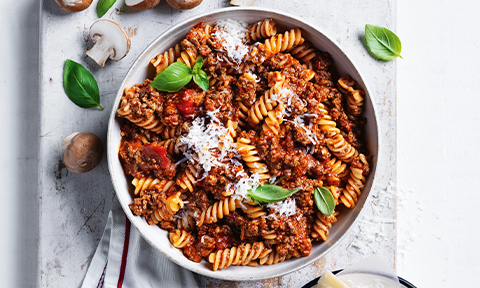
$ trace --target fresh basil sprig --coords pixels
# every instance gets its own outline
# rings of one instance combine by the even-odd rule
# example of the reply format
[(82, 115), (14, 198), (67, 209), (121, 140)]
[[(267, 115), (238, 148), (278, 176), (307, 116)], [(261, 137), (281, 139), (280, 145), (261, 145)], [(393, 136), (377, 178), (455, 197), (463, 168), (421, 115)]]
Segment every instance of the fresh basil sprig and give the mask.
[(97, 4), (96, 11), (97, 9), (97, 14), (99, 18), (103, 17), (108, 10), (113, 6), (116, 1), (117, 0), (100, 0)]
[(253, 199), (260, 202), (270, 203), (282, 201), (300, 190), (298, 189), (288, 190), (276, 185), (270, 184), (265, 184), (257, 187), (254, 191), (250, 189), (247, 195)]
[(67, 58), (64, 68), (64, 88), (67, 95), (70, 100), (79, 107), (86, 108), (98, 107), (102, 110), (104, 110), (100, 103), (100, 99), (99, 90), (97, 82), (92, 74), (80, 64)]
[(202, 67), (204, 63), (203, 58), (199, 57), (193, 68), (193, 79), (196, 84), (206, 92), (209, 88), (209, 83), (206, 72), (200, 69)]
[(330, 190), (324, 187), (317, 187), (314, 191), (314, 196), (315, 202), (317, 207), (321, 213), (327, 216), (331, 216), (333, 213), (335, 206), (335, 200)]
[(209, 82), (206, 74), (201, 68), (204, 63), (203, 58), (198, 57), (197, 61), (193, 67), (193, 70), (181, 62), (175, 62), (170, 65), (163, 71), (155, 77), (151, 84), (151, 86), (160, 91), (171, 92), (177, 92), (186, 85), (193, 79), (196, 84), (206, 92), (209, 88)]
[(385, 61), (389, 61), (394, 59), (398, 57), (402, 58), (400, 54), (401, 50), (401, 42), (397, 35), (396, 35), (391, 31), (386, 28), (378, 26), (367, 24), (365, 27), (365, 41), (366, 47), (369, 52), (374, 58)]

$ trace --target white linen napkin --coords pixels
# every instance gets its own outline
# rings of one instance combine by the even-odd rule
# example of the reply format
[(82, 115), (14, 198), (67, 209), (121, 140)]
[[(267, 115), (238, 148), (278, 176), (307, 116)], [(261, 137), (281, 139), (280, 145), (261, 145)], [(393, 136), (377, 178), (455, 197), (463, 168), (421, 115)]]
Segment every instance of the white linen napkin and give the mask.
[(109, 213), (107, 224), (102, 237), (83, 281), (82, 288), (108, 288), (112, 287), (123, 288), (136, 288), (159, 287), (175, 288), (186, 287), (199, 288), (192, 272), (179, 266), (171, 261), (160, 252), (154, 248), (146, 241), (142, 237), (136, 228), (132, 226), (122, 210), (114, 210)]

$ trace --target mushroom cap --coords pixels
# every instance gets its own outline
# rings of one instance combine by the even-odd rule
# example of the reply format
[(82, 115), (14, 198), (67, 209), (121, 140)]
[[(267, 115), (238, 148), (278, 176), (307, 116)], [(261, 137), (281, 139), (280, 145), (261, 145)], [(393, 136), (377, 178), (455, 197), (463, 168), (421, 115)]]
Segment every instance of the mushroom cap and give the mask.
[(147, 10), (152, 8), (156, 6), (160, 3), (161, 0), (125, 0), (125, 4), (129, 7), (136, 10)]
[(68, 12), (78, 12), (84, 10), (90, 6), (92, 4), (93, 0), (55, 0), (56, 3), (63, 9)]
[(89, 36), (96, 43), (101, 37), (105, 41), (113, 45), (113, 52), (111, 53), (109, 58), (115, 61), (119, 60), (126, 56), (129, 51), (130, 47), (130, 40), (125, 30), (120, 26), (114, 22), (110, 20), (106, 19), (100, 19), (91, 24)]
[(231, 0), (230, 3), (231, 5), (240, 6), (253, 6), (254, 2), (254, 0)]
[(191, 9), (197, 6), (201, 3), (202, 3), (202, 0), (166, 0), (169, 5), (178, 10), (186, 10)]
[(84, 133), (74, 132), (62, 141), (62, 145), (65, 149), (64, 154), (64, 163), (69, 170), (75, 173), (84, 173), (89, 171), (96, 167), (101, 161), (104, 151), (103, 144), (99, 137), (92, 133)]

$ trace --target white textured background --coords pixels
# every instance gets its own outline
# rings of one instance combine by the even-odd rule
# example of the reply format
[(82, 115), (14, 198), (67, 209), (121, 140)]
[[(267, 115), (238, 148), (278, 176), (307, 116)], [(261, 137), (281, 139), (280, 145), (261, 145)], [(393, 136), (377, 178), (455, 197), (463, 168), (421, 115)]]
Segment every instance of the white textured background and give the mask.
[[(479, 156), (475, 149), (480, 142), (480, 117), (475, 110), (479, 103), (480, 85), (477, 79), (477, 67), (479, 62), (480, 22), (477, 12), (480, 7), (477, 1), (424, 1), (400, 0), (397, 4), (397, 35), (402, 39), (404, 60), (397, 60), (398, 190), (398, 250), (397, 273), (419, 287), (475, 287), (476, 275), (471, 271), (479, 271), (480, 250), (476, 245), (480, 239), (477, 221), (480, 217), (479, 209), (475, 208), (480, 197), (476, 189), (479, 182), (477, 164)], [(0, 213), (0, 277), (3, 287), (34, 287), (36, 278), (37, 194), (37, 165), (38, 87), (38, 0), (0, 0), (0, 11), (2, 43), (0, 47), (0, 86), (4, 123), (1, 130), (0, 180), (4, 183), (1, 196), (4, 201)], [(453, 277), (457, 272), (461, 277)]]

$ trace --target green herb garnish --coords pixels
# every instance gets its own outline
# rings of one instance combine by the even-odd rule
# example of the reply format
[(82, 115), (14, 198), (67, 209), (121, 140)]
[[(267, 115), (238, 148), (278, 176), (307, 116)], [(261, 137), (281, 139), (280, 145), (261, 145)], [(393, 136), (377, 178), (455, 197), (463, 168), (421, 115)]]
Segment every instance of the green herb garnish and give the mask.
[(400, 54), (401, 50), (401, 42), (399, 38), (391, 31), (386, 28), (378, 26), (367, 24), (365, 27), (365, 41), (366, 47), (369, 52), (374, 58), (385, 61), (389, 61), (394, 59), (398, 57), (402, 58)]
[(288, 190), (276, 185), (270, 184), (265, 184), (257, 187), (255, 191), (249, 190), (247, 195), (253, 199), (260, 202), (269, 203), (277, 202), (282, 201), (300, 190), (298, 189)]
[(204, 62), (203, 58), (199, 57), (196, 62), (192, 69), (187, 66), (181, 62), (176, 62), (169, 65), (166, 69), (156, 76), (154, 80), (152, 81), (151, 86), (160, 91), (171, 92), (176, 92), (180, 90), (192, 80), (201, 88), (206, 92), (209, 88), (209, 82), (206, 74), (201, 68)]
[(327, 216), (331, 216), (334, 210), (335, 206), (335, 200), (330, 190), (324, 187), (317, 187), (314, 191), (314, 196), (315, 202), (317, 207), (321, 213)]
[(80, 64), (69, 59), (67, 59), (64, 68), (64, 88), (67, 95), (70, 100), (79, 107), (86, 108), (98, 107), (102, 110), (104, 109), (100, 103), (100, 99), (99, 90), (97, 82), (92, 74)]
[(96, 8), (98, 17), (100, 18), (105, 15), (106, 12), (113, 6), (116, 1), (117, 0), (101, 0), (97, 3), (97, 7)]

